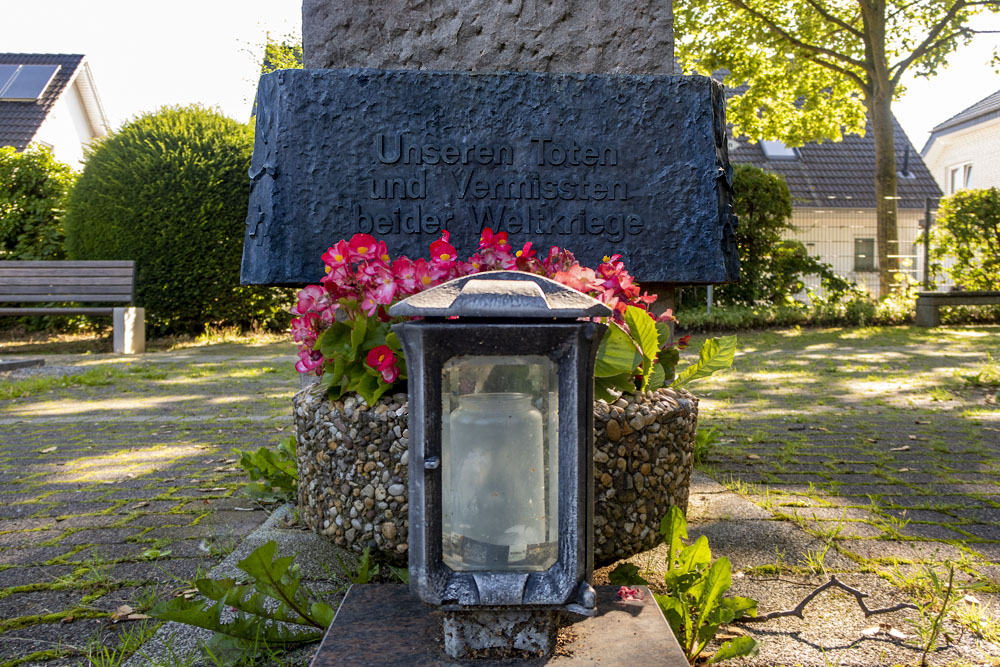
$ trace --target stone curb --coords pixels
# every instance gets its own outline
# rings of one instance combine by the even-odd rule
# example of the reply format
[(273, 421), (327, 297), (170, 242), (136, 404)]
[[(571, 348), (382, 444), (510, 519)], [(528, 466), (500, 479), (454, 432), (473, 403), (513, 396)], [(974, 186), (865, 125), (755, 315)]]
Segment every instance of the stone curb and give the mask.
[[(334, 578), (337, 560), (335, 556), (346, 553), (327, 540), (311, 532), (285, 526), (286, 520), (294, 515), (294, 505), (287, 504), (277, 508), (264, 523), (245, 537), (243, 541), (220, 563), (209, 572), (211, 578), (236, 577), (240, 572), (235, 565), (264, 543), (274, 539), (278, 544), (278, 554), (285, 556), (295, 554), (302, 569), (303, 579)], [(196, 659), (200, 656), (197, 642), (209, 640), (213, 632), (181, 623), (167, 621), (121, 667), (148, 667), (152, 665), (200, 664)]]

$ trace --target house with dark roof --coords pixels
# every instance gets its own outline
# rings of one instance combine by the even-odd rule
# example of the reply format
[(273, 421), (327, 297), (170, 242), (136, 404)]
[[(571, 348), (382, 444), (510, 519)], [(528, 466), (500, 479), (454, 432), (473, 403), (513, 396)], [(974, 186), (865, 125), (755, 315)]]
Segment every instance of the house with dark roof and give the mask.
[[(876, 208), (874, 179), (876, 150), (870, 123), (864, 135), (848, 135), (838, 142), (828, 141), (790, 148), (779, 142), (762, 141), (753, 144), (744, 139), (730, 140), (729, 153), (733, 164), (752, 164), (784, 177), (789, 187), (793, 202), (792, 222), (796, 228), (786, 236), (804, 243), (810, 254), (831, 265), (836, 273), (867, 287), (873, 295), (878, 295)], [(923, 277), (923, 254), (915, 244), (923, 219), (927, 198), (940, 198), (941, 192), (933, 177), (897, 121), (893, 119), (895, 131), (896, 162), (898, 173), (898, 243), (888, 251), (899, 258), (901, 267), (915, 278)]]
[(946, 196), (965, 188), (981, 188), (1000, 187), (1000, 89), (936, 126), (932, 130), (931, 134), (921, 152), (925, 162)]
[(93, 140), (107, 135), (111, 128), (100, 101), (92, 74), (83, 55), (0, 53), (0, 146), (12, 146), (21, 151), (31, 145), (47, 146), (57, 159), (75, 168), (79, 167), (84, 155), (84, 147)]

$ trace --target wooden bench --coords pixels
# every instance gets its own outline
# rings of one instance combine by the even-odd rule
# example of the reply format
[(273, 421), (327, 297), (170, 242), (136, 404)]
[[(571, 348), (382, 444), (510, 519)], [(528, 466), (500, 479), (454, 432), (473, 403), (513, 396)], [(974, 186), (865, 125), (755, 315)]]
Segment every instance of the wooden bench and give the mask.
[[(134, 279), (135, 269), (133, 261), (0, 261), (0, 303), (32, 304), (61, 303), (114, 303), (131, 304), (134, 300)], [(20, 306), (14, 307), (0, 307), (0, 316), (85, 314), (111, 316), (113, 321), (113, 347), (115, 352), (125, 354), (141, 353), (145, 350), (144, 309), (135, 307), (89, 306)]]
[(915, 325), (925, 327), (934, 327), (940, 325), (940, 315), (939, 308), (943, 306), (966, 305), (993, 305), (1000, 304), (1000, 291), (956, 291), (952, 292), (917, 292)]

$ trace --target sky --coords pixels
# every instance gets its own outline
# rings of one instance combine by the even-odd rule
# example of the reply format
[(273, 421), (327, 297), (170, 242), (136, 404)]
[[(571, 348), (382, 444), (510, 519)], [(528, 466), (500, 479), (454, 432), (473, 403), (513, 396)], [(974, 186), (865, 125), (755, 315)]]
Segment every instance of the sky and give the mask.
[[(7, 52), (82, 53), (87, 57), (106, 113), (113, 128), (143, 112), (153, 111), (164, 105), (198, 103), (215, 108), (240, 121), (248, 120), (267, 32), (277, 38), (301, 34), (301, 0), (174, 0), (156, 3), (133, 0), (0, 0), (0, 49)], [(932, 79), (905, 78), (906, 94), (893, 108), (915, 148), (921, 149), (931, 128), (1000, 88), (1000, 75), (987, 65), (994, 48), (1000, 45), (1000, 34), (982, 35), (951, 56), (949, 66)], [(1000, 30), (1000, 19), (994, 16), (978, 21), (979, 28)]]

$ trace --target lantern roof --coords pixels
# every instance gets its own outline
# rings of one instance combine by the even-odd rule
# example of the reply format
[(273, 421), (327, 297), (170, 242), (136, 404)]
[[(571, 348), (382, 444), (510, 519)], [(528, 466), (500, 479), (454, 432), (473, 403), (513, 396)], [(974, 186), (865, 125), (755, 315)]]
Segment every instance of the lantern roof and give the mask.
[(612, 310), (598, 300), (546, 277), (519, 271), (491, 271), (457, 278), (409, 297), (390, 307), (389, 314), (393, 316), (422, 317), (465, 317), (513, 319), (524, 318), (563, 318), (606, 317), (612, 315)]

